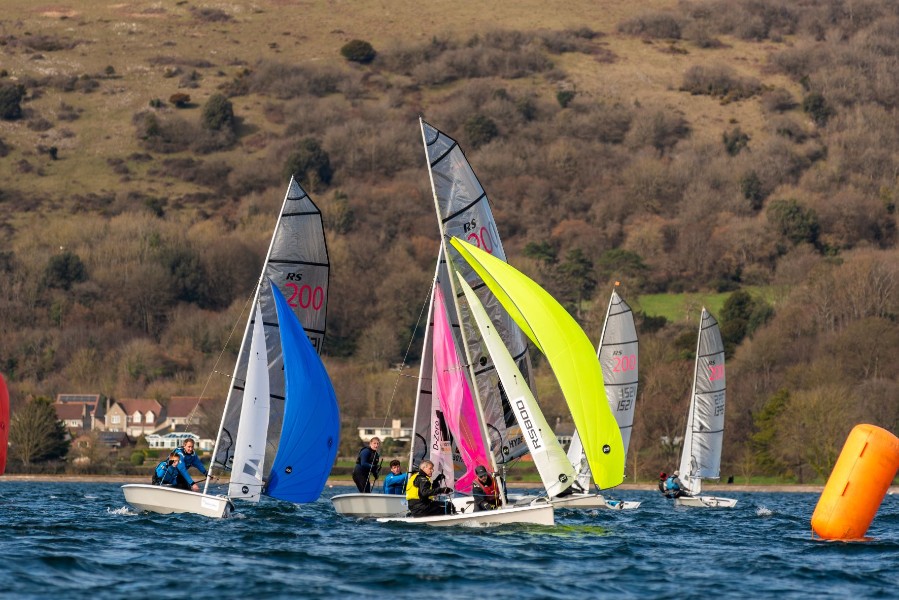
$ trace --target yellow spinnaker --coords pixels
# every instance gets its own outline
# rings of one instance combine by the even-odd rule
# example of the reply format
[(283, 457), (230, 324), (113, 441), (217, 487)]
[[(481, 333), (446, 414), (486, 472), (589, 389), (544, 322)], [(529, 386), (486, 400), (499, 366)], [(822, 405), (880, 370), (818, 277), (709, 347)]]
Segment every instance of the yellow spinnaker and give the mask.
[(592, 344), (581, 328), (562, 306), (535, 282), (503, 261), (472, 245), (454, 237), (450, 243), (477, 273), (514, 320), (547, 359), (554, 372), (581, 438), (594, 480), (602, 490), (613, 487), (623, 482), (625, 458), (621, 433), (606, 398), (601, 369)]

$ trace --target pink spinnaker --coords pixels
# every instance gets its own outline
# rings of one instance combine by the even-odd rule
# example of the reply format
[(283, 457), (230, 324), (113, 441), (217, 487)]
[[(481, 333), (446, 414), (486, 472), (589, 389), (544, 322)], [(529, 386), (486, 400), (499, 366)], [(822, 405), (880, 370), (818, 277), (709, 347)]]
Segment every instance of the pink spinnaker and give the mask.
[(456, 491), (469, 492), (475, 475), (475, 468), (479, 465), (483, 465), (491, 472), (492, 466), (481, 432), (474, 399), (471, 393), (457, 350), (447, 316), (444, 298), (439, 285), (435, 285), (433, 349), (433, 376), (436, 380), (440, 403), (449, 428), (459, 449), (467, 472), (456, 481)]

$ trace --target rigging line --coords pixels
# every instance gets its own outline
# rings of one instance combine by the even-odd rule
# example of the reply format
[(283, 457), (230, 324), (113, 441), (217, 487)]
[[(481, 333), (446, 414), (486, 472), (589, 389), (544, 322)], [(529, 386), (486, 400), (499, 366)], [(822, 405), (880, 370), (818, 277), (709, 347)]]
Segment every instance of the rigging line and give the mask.
[[(247, 312), (248, 306), (252, 303), (255, 292), (255, 288), (254, 291), (247, 300), (232, 328), (227, 339), (220, 352), (207, 379), (200, 396), (200, 402), (204, 397), (214, 374), (224, 374), (217, 370), (218, 365), (232, 338), (234, 333), (241, 321), (244, 313)], [(189, 429), (192, 423), (193, 416), (197, 411), (193, 411), (189, 416), (185, 427)], [(215, 461), (213, 456), (210, 462), (210, 472)]]
[[(420, 313), (406, 349), (403, 360), (400, 365), (391, 396), (389, 400), (384, 419), (382, 423), (382, 428), (386, 427), (386, 422), (390, 415), (393, 402), (395, 398), (400, 380), (404, 375), (402, 372), (405, 367), (410, 351), (415, 339), (415, 335), (421, 324), (423, 315), (426, 311), (426, 307), (430, 304), (430, 296), (435, 282), (432, 281), (425, 298)], [(414, 378), (419, 379), (416, 375)], [(412, 376), (405, 376), (412, 378)]]

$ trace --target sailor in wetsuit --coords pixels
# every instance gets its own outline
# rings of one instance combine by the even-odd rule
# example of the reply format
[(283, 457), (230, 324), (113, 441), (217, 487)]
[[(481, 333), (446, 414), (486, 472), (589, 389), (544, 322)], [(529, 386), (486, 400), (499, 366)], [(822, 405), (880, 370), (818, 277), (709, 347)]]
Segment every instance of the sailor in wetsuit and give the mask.
[(434, 470), (434, 464), (430, 461), (426, 460), (421, 462), (418, 473), (411, 475), (406, 486), (406, 496), (408, 507), (412, 517), (433, 516), (437, 515), (454, 514), (455, 510), (452, 504), (433, 500), (436, 495), (451, 493), (451, 488), (439, 486), (445, 478), (443, 474), (438, 475), (433, 482), (430, 478)]

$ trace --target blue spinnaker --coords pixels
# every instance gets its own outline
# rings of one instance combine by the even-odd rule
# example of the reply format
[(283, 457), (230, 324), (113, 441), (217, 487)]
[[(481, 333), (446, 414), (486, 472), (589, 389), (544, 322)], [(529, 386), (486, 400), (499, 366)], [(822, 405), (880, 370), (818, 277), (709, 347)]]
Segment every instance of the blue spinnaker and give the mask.
[(322, 362), (308, 338), (301, 324), (276, 285), (270, 281), (278, 315), (286, 384), (283, 422), (278, 449), (264, 494), (278, 499), (299, 503), (312, 502), (319, 498), (335, 460), (339, 442), (339, 411), (333, 386)]

